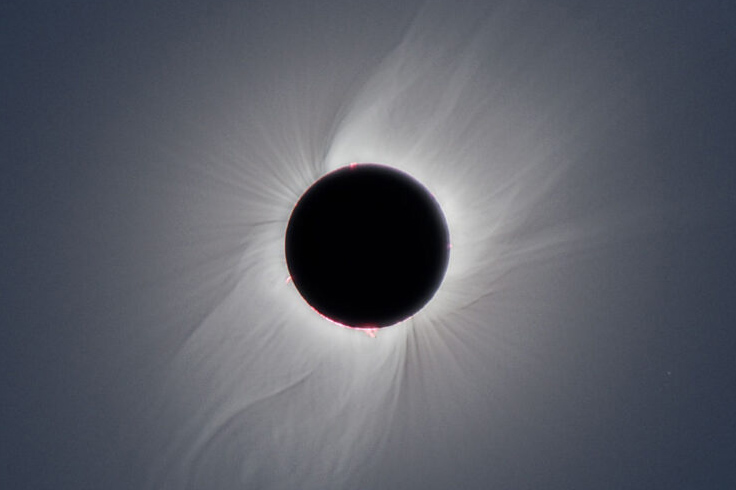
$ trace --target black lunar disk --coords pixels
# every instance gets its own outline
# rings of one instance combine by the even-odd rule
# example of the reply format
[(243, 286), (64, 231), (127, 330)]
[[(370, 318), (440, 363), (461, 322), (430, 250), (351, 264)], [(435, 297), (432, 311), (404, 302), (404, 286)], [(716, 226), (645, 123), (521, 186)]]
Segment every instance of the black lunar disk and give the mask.
[(430, 192), (408, 174), (386, 166), (374, 164), (353, 164), (327, 174), (311, 186), (300, 199), (292, 212), (286, 232), (285, 247), (287, 265), (294, 284), (304, 299), (318, 312), (329, 319), (344, 325), (357, 328), (378, 328), (392, 325), (413, 315), (430, 300), (442, 282), (449, 259), (449, 233), (442, 211)]

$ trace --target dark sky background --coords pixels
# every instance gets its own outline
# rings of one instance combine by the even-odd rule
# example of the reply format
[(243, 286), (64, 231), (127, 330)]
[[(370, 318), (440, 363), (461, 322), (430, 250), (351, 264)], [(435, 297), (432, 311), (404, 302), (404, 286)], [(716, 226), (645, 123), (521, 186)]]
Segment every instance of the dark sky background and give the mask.
[[(448, 2), (384, 1), (34, 1), (5, 1), (0, 8), (0, 164), (0, 489), (270, 488), (736, 489), (736, 3), (730, 1)], [(381, 161), (407, 169), (448, 202), (455, 268), (433, 311), (374, 340), (315, 320), (282, 281), (280, 236), (291, 204), (312, 180), (336, 165), (389, 158), (401, 154), (404, 162)]]

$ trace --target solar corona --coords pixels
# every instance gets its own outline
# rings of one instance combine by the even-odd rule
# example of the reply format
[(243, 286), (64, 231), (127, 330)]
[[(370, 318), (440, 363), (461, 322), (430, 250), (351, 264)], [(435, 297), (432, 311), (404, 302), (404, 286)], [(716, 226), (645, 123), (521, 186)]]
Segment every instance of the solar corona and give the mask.
[(290, 216), (285, 237), (285, 254), (290, 277), (301, 296), (318, 313), (329, 320), (347, 327), (372, 331), (398, 323), (414, 315), (429, 302), (441, 284), (448, 264), (450, 247), (449, 232), (442, 210), (430, 192), (414, 178), (399, 170), (383, 165), (354, 163), (322, 176), (299, 199)]

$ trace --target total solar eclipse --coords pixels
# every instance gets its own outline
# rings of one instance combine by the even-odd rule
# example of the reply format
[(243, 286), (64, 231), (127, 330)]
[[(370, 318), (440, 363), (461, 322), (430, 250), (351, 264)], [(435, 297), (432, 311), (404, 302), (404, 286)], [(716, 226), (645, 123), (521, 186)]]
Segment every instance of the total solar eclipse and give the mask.
[(391, 167), (375, 164), (352, 164), (327, 174), (316, 181), (300, 198), (293, 210), (288, 223), (285, 239), (286, 260), (291, 279), (304, 300), (319, 313), (331, 321), (354, 328), (379, 328), (392, 325), (410, 317), (423, 308), (436, 292), (442, 282), (449, 260), (449, 232), (441, 208), (429, 191), (411, 176)]

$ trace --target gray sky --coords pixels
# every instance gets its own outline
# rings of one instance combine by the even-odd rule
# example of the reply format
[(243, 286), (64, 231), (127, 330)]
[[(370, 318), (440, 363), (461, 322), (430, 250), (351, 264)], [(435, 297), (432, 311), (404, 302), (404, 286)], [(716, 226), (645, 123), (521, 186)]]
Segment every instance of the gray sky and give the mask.
[[(2, 178), (0, 196), (0, 487), (11, 489), (253, 489), (398, 488), (529, 489), (730, 489), (736, 487), (735, 261), (736, 233), (736, 9), (733, 2), (599, 1), (420, 2), (273, 1), (207, 2), (11, 2), (0, 8)], [(353, 161), (389, 164), (411, 173), (435, 194), (448, 218), (453, 246), (447, 277), (435, 299), (412, 320), (380, 332), (376, 339), (326, 323), (309, 309), (286, 279), (282, 239), (291, 206), (316, 177)]]

